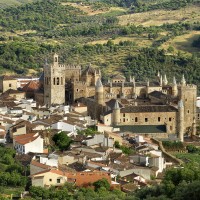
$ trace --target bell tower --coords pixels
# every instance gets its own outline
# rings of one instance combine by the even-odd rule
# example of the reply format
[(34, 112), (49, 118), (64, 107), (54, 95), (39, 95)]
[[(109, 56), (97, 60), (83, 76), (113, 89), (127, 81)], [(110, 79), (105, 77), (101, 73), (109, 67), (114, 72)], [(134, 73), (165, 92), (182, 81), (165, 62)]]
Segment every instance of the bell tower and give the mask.
[(53, 62), (52, 64), (48, 64), (46, 61), (44, 68), (44, 104), (48, 107), (50, 107), (52, 105), (57, 105), (64, 104), (65, 102), (65, 66), (59, 64), (59, 56), (55, 53), (53, 56)]

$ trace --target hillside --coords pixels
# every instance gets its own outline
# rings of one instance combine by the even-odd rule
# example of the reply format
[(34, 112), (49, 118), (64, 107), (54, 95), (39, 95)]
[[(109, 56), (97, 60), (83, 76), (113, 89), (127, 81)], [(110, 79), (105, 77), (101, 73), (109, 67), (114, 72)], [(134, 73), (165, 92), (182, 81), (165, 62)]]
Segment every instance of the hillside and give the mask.
[[(127, 76), (132, 75), (136, 76), (138, 80), (144, 80), (147, 78), (153, 78), (158, 69), (169, 76), (170, 80), (175, 73), (178, 78), (189, 69), (194, 72), (185, 75), (189, 82), (199, 84), (200, 59), (199, 48), (193, 46), (194, 41), (200, 36), (200, 4), (196, 1), (175, 1), (165, 0), (153, 1), (141, 0), (137, 1), (133, 0), (126, 1), (118, 0), (106, 1), (108, 0), (94, 1), (82, 1), (78, 4), (74, 1), (42, 0), (12, 8), (8, 8), (0, 11), (0, 68), (1, 72), (18, 73), (22, 74), (30, 73), (30, 69), (35, 69), (31, 72), (38, 73), (41, 71), (45, 58), (50, 59), (51, 52), (59, 52), (61, 60), (73, 64), (79, 64), (84, 65), (90, 63), (101, 68), (104, 80), (106, 80), (111, 72), (116, 73), (120, 72)], [(144, 55), (153, 53), (161, 55), (160, 60), (150, 56)]]
[(30, 3), (34, 1), (37, 1), (35, 0), (1, 0), (0, 3), (0, 9), (5, 8), (11, 6), (18, 6), (26, 3)]

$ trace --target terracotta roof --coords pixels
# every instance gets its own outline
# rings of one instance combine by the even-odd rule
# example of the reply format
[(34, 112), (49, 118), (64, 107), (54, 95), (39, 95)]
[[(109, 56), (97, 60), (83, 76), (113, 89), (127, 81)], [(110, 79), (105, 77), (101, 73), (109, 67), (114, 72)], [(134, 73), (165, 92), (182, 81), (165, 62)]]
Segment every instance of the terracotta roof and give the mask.
[(34, 174), (29, 177), (32, 177), (44, 174), (48, 172), (60, 175), (62, 176), (66, 176), (66, 173), (58, 169), (47, 169), (47, 170), (40, 172)]
[(40, 137), (40, 136), (34, 133), (29, 133), (31, 134), (27, 134), (16, 136), (14, 138), (15, 142), (23, 145), (31, 142), (35, 140), (39, 137)]
[(34, 81), (32, 80), (26, 84), (22, 89), (23, 91), (28, 92), (32, 92), (38, 89), (39, 89), (39, 82), (38, 81)]
[(30, 164), (41, 168), (44, 169), (50, 169), (51, 167), (47, 165), (41, 163), (34, 160), (32, 160)]

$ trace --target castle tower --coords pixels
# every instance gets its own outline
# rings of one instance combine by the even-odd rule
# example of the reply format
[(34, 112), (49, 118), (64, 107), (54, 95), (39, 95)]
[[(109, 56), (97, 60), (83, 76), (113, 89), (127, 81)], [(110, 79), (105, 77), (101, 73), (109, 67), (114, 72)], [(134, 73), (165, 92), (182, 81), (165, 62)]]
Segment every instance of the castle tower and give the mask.
[(105, 105), (104, 98), (104, 92), (103, 85), (100, 78), (99, 78), (96, 83), (95, 90), (95, 96), (96, 112), (96, 119), (100, 119), (100, 115), (102, 114), (104, 103)]
[(96, 102), (100, 105), (104, 105), (104, 94), (103, 85), (100, 78), (99, 78), (96, 83), (95, 90), (95, 94)]
[(183, 143), (184, 139), (184, 107), (183, 102), (181, 99), (178, 104), (178, 136), (181, 142), (182, 141)]
[(112, 114), (113, 114), (113, 125), (119, 125), (120, 123), (120, 109), (119, 102), (116, 100)]
[[(184, 109), (184, 132), (188, 132), (190, 134), (195, 134), (196, 130), (195, 128), (193, 129), (193, 124), (195, 119), (196, 119), (196, 106), (197, 90), (197, 86), (192, 84), (186, 84), (186, 79), (185, 81), (184, 75), (183, 75), (180, 86), (179, 84), (178, 87), (178, 94), (179, 100), (181, 100), (183, 101)], [(191, 130), (195, 130), (193, 131)]]
[(172, 91), (172, 96), (176, 97), (178, 94), (178, 89), (176, 79), (177, 78), (173, 77)]
[(48, 107), (52, 105), (60, 104), (64, 104), (65, 102), (65, 77), (64, 73), (65, 67), (64, 65), (59, 65), (58, 59), (58, 55), (56, 54), (54, 54), (53, 58), (53, 62), (50, 66), (48, 63), (45, 64), (44, 69), (44, 104)]

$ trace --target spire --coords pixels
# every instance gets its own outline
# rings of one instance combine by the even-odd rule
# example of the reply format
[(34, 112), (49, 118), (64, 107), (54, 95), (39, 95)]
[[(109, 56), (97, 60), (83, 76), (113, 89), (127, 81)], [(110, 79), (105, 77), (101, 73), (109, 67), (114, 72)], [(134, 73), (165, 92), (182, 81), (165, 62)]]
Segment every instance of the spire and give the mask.
[(147, 87), (149, 87), (149, 79), (147, 79)]
[(133, 81), (131, 75), (129, 79), (130, 81), (131, 83)]
[(167, 85), (168, 83), (167, 77), (165, 73), (163, 81), (164, 85)]
[(119, 103), (117, 99), (114, 106), (114, 108), (115, 110), (120, 109)]
[(184, 108), (183, 100), (181, 99), (178, 103), (178, 108)]
[(132, 77), (132, 81), (135, 88), (135, 77)]
[(173, 80), (173, 85), (177, 85), (176, 79), (174, 75)]
[(182, 85), (186, 85), (186, 81), (183, 73), (182, 77), (181, 82)]
[(104, 86), (103, 85), (100, 78), (98, 78), (96, 84), (96, 88), (100, 88)]

